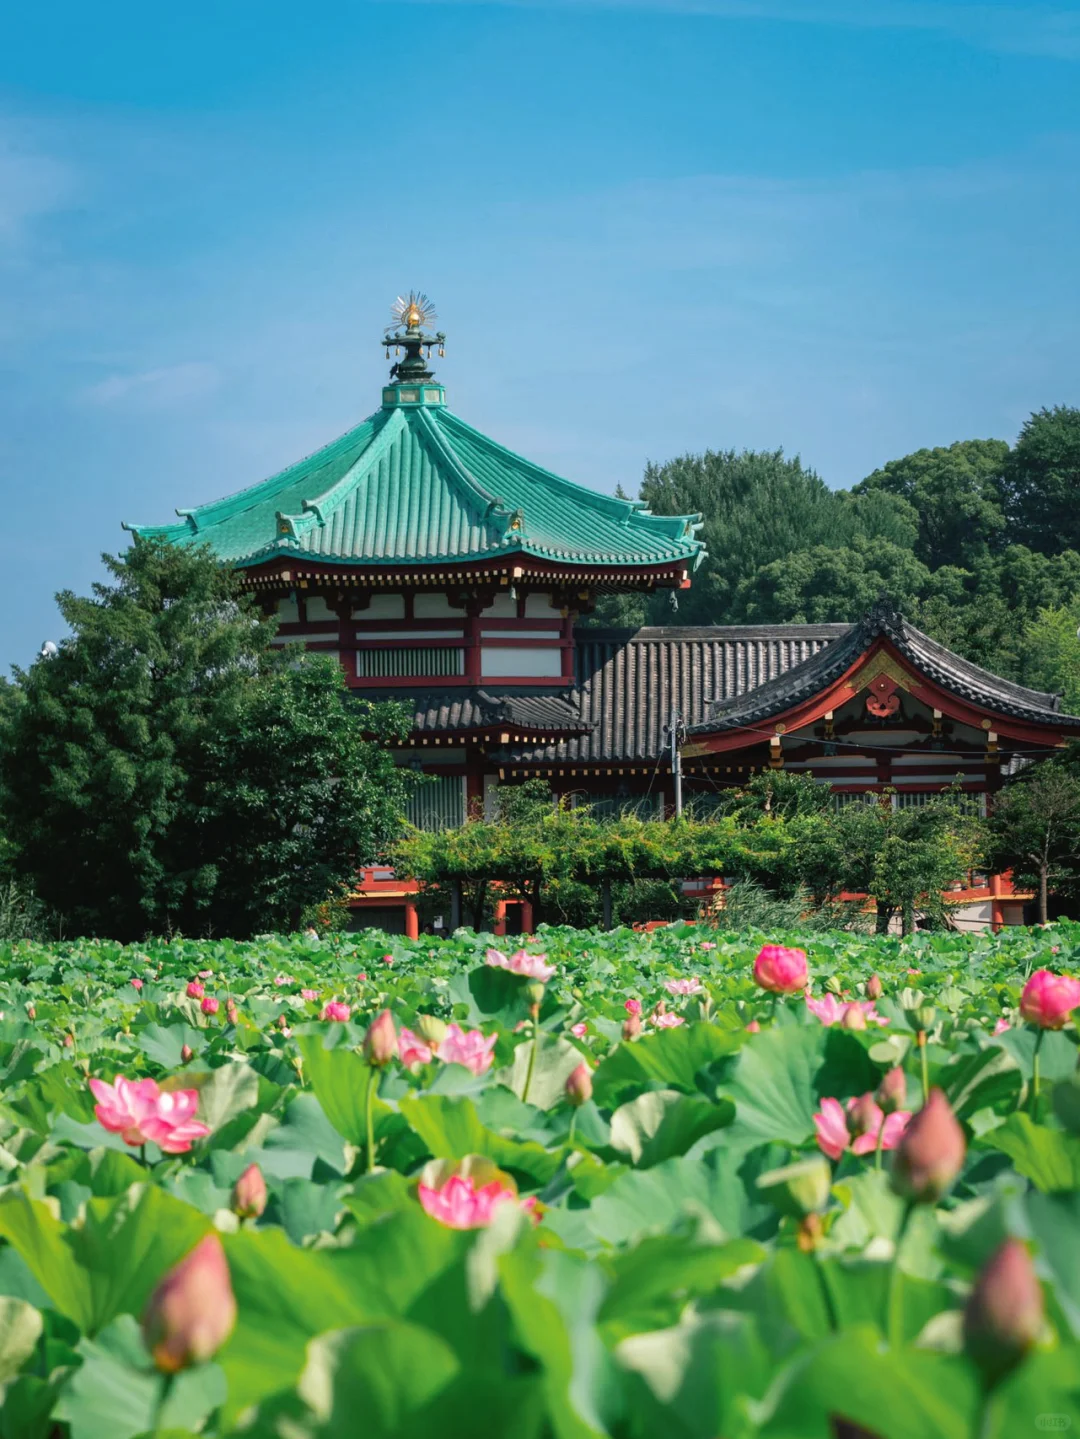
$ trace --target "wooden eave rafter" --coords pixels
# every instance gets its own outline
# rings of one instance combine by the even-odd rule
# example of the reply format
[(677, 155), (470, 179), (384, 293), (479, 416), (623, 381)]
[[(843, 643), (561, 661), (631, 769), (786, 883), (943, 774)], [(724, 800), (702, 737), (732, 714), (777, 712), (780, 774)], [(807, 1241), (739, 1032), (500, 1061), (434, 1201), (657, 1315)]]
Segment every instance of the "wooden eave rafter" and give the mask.
[(737, 727), (687, 742), (681, 751), (685, 759), (766, 744), (775, 736), (791, 735), (825, 718), (826, 714), (837, 711), (883, 674), (896, 681), (897, 686), (917, 699), (928, 708), (976, 730), (992, 731), (1000, 738), (1051, 748), (1065, 744), (1067, 729), (1035, 724), (969, 703), (918, 672), (885, 637), (880, 637), (839, 677), (818, 694), (750, 727)]

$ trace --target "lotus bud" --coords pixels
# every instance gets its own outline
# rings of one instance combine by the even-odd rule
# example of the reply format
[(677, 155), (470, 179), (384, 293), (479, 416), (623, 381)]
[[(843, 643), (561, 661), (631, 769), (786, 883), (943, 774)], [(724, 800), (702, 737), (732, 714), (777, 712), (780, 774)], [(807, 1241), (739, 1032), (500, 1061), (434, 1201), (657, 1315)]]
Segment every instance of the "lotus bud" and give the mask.
[(583, 1061), (572, 1071), (567, 1080), (565, 1087), (567, 1100), (573, 1107), (577, 1108), (589, 1101), (592, 1096), (593, 1088), (590, 1067)]
[(938, 1088), (932, 1088), (925, 1105), (910, 1121), (896, 1150), (892, 1170), (892, 1187), (899, 1195), (919, 1203), (934, 1203), (947, 1193), (961, 1170), (967, 1149), (964, 1134), (943, 1092)]
[(1028, 1250), (1019, 1240), (1010, 1237), (999, 1247), (983, 1269), (970, 1296), (964, 1314), (964, 1340), (967, 1353), (982, 1371), (989, 1387), (1004, 1378), (1020, 1361), (1038, 1339), (1044, 1327), (1044, 1298)]
[(751, 1033), (757, 1033), (761, 1032), (761, 1026), (758, 1020), (754, 1017), (746, 1026), (746, 1032)]
[(865, 992), (867, 998), (875, 1002), (882, 997), (883, 991), (883, 986), (881, 980), (878, 975), (874, 972), (867, 982)]
[(630, 1041), (635, 1039), (640, 1035), (642, 1027), (642, 1022), (640, 1016), (636, 1014), (629, 1014), (623, 1024), (622, 1029), (622, 1037), (624, 1041)]
[(835, 974), (827, 977), (824, 983), (824, 989), (828, 992), (836, 996), (840, 995), (842, 991), (842, 984), (839, 978)]
[(288, 1016), (284, 1013), (279, 1014), (276, 1023), (278, 1028), (283, 1031), (288, 1028)]
[(877, 1103), (885, 1114), (890, 1114), (903, 1108), (906, 1099), (907, 1079), (904, 1070), (899, 1067), (894, 1067), (885, 1074), (880, 1083), (875, 1096)]
[(36, 1019), (36, 1007), (32, 1004), (26, 1005), (26, 1011), (28, 1019), (32, 1020)]
[(73, 1048), (75, 1043), (74, 1036), (70, 1033), (65, 1033), (63, 1042), (65, 1048)]
[(365, 1060), (373, 1067), (383, 1067), (398, 1054), (398, 1040), (392, 1017), (389, 1011), (384, 1009), (377, 1016), (368, 1029), (363, 1042), (363, 1052)]
[(252, 1163), (242, 1173), (233, 1187), (231, 1205), (233, 1212), (242, 1218), (259, 1218), (265, 1210), (267, 1202), (267, 1188), (264, 1176), (257, 1163)]
[(831, 1165), (821, 1154), (771, 1171), (758, 1176), (756, 1188), (781, 1214), (798, 1219), (824, 1211), (829, 1205), (832, 1181)]
[(532, 1010), (537, 1011), (544, 998), (545, 990), (545, 984), (538, 980), (530, 980), (525, 987), (525, 992)]
[(161, 1372), (174, 1373), (212, 1358), (231, 1334), (236, 1319), (237, 1309), (224, 1252), (218, 1234), (210, 1233), (190, 1253), (165, 1275), (151, 1295), (142, 1320), (143, 1334), (154, 1363)]
[(446, 1036), (448, 1029), (447, 1022), (433, 1015), (420, 1014), (417, 1019), (417, 1031), (429, 1046), (437, 1047)]
[(193, 1050), (188, 1044), (183, 1044), (181, 1051), (181, 1063), (188, 1064), (193, 1057)]
[(841, 1028), (852, 1031), (860, 1031), (867, 1029), (867, 1022), (865, 1014), (860, 1005), (853, 1003), (846, 1006), (841, 1021)]
[(853, 1136), (858, 1137), (870, 1133), (876, 1135), (881, 1124), (882, 1115), (873, 1095), (867, 1092), (856, 1099), (848, 1108), (848, 1126)]

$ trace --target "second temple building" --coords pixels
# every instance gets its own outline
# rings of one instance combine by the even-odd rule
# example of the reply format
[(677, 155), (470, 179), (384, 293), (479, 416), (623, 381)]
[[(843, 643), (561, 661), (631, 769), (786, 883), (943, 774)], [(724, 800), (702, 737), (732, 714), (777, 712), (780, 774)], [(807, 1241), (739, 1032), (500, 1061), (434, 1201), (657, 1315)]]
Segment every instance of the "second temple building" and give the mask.
[[(170, 526), (127, 526), (135, 535), (209, 546), (279, 619), (279, 639), (334, 654), (357, 695), (407, 702), (413, 713), (413, 731), (399, 759), (433, 777), (416, 791), (411, 819), (422, 826), (452, 826), (492, 807), (495, 787), (539, 776), (604, 813), (631, 806), (656, 815), (675, 807), (677, 762), (685, 801), (700, 810), (763, 766), (802, 771), (831, 786), (838, 804), (887, 791), (889, 804), (915, 805), (957, 783), (984, 808), (1016, 759), (1045, 753), (1080, 734), (1080, 718), (1061, 713), (1059, 697), (1005, 681), (941, 647), (883, 602), (851, 624), (596, 629), (579, 624), (603, 592), (685, 590), (703, 556), (698, 516), (663, 516), (556, 476), (481, 434), (452, 412), (428, 362), (445, 337), (427, 329), (434, 317), (423, 295), (400, 300), (383, 344), (397, 357), (375, 413), (316, 453), (243, 492), (186, 510)], [(358, 917), (416, 934), (415, 887), (387, 871), (369, 870), (357, 890)], [(967, 896), (974, 921), (1020, 923), (1025, 897), (993, 875)]]

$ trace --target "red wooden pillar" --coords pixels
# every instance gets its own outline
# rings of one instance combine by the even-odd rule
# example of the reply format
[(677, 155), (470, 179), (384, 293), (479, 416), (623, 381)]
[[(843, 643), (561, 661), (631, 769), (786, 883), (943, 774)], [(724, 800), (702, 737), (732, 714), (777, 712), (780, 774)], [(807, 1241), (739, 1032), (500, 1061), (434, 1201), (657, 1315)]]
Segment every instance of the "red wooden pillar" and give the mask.
[(527, 901), (521, 901), (522, 934), (531, 934), (534, 932), (533, 911), (533, 906)]
[(473, 684), (480, 684), (481, 674), (480, 601), (469, 601), (466, 606), (466, 615), (464, 637), (465, 649), (464, 654), (466, 679)]
[(573, 682), (574, 677), (574, 656), (573, 633), (574, 620), (573, 612), (568, 612), (562, 626), (561, 678), (565, 681)]
[(406, 901), (405, 908), (405, 932), (407, 938), (415, 940), (419, 938), (419, 926), (418, 911), (416, 903), (411, 901)]
[(993, 933), (999, 933), (1004, 924), (1004, 915), (1001, 901), (1002, 891), (1002, 875), (995, 873), (990, 876), (991, 908), (991, 929)]
[(484, 811), (484, 780), (483, 767), (484, 761), (483, 752), (475, 745), (468, 750), (466, 765), (466, 818), (471, 819), (482, 819)]
[(352, 598), (346, 595), (334, 608), (339, 620), (338, 637), (339, 657), (348, 685), (355, 686), (357, 678), (356, 667), (356, 649), (355, 632), (352, 620)]
[(503, 937), (506, 933), (506, 913), (507, 905), (505, 900), (496, 900), (494, 907), (494, 935)]

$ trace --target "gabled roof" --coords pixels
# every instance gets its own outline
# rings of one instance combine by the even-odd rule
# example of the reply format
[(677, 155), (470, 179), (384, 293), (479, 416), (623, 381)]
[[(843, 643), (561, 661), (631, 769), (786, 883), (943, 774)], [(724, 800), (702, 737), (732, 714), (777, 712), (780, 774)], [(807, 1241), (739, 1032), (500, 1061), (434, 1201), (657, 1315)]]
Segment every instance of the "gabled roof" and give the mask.
[(666, 567), (700, 560), (704, 544), (695, 537), (700, 516), (652, 516), (640, 502), (619, 499), (567, 481), (512, 453), (464, 423), (441, 404), (441, 387), (431, 387), (424, 405), (391, 403), (334, 442), (262, 483), (216, 502), (179, 512), (181, 523), (162, 526), (126, 525), (138, 537), (160, 537), (179, 544), (209, 544), (222, 560), (238, 567), (252, 567), (280, 557), (319, 557), (323, 562), (359, 566), (445, 563), (522, 555), (563, 564)]
[(887, 602), (878, 602), (864, 618), (810, 658), (746, 693), (722, 700), (691, 728), (694, 733), (715, 733), (759, 725), (809, 700), (836, 682), (879, 640), (888, 641), (913, 669), (946, 692), (979, 709), (1024, 721), (1061, 729), (1080, 730), (1080, 718), (1060, 713), (1060, 695), (1029, 689), (999, 677), (952, 652), (911, 625)]

